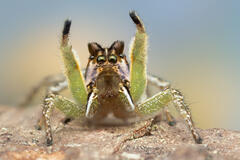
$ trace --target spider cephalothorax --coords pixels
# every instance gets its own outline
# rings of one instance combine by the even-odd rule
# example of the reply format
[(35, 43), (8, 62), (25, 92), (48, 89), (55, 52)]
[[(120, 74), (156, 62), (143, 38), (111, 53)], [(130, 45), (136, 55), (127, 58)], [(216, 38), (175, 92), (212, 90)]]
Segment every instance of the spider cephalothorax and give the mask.
[[(111, 46), (110, 48), (102, 48), (99, 44), (95, 43), (89, 43), (88, 46), (90, 54), (89, 60), (88, 63), (85, 74), (86, 84), (90, 88), (97, 85), (96, 82), (99, 78), (99, 77), (103, 77), (103, 79), (106, 75), (107, 77), (111, 77), (111, 75), (117, 74), (119, 77), (122, 83), (126, 86), (129, 81), (129, 66), (124, 53), (123, 55), (124, 43), (121, 41), (115, 41)], [(107, 84), (105, 87), (109, 87)], [(114, 86), (111, 87), (115, 87), (115, 84)]]
[[(88, 48), (90, 53), (88, 64), (85, 73), (85, 78), (88, 91), (88, 98), (86, 114), (87, 117), (91, 117), (104, 118), (107, 114), (112, 112), (116, 117), (125, 118), (129, 117), (128, 112), (130, 110), (134, 110), (135, 108), (129, 90), (129, 65), (126, 58), (125, 54), (123, 53), (124, 47), (124, 42), (120, 41), (116, 41), (108, 48), (103, 48), (98, 44), (94, 42), (88, 44)], [(95, 107), (91, 107), (95, 99)], [(123, 98), (125, 95), (126, 99)]]
[[(160, 78), (149, 75), (146, 72), (147, 46), (147, 35), (145, 31), (144, 24), (134, 11), (130, 13), (130, 17), (135, 24), (137, 29), (133, 42), (130, 47), (130, 56), (131, 60), (129, 64), (123, 51), (124, 49), (124, 43), (121, 41), (116, 41), (108, 48), (104, 48), (96, 43), (89, 43), (88, 47), (90, 54), (88, 64), (85, 72), (85, 76), (83, 76), (80, 66), (72, 47), (69, 42), (69, 36), (71, 21), (67, 20), (65, 22), (62, 34), (62, 39), (60, 48), (65, 70), (65, 74), (67, 81), (55, 81), (53, 86), (49, 87), (43, 106), (43, 117), (41, 122), (44, 121), (46, 131), (47, 145), (51, 145), (53, 141), (50, 119), (52, 109), (55, 107), (62, 111), (68, 118), (86, 118), (98, 122), (105, 118), (109, 113), (113, 113), (114, 116), (124, 121), (133, 117), (146, 117), (153, 116), (159, 113), (160, 110), (164, 108), (169, 124), (174, 124), (174, 120), (173, 118), (165, 107), (170, 103), (173, 103), (175, 107), (179, 112), (182, 117), (186, 121), (196, 143), (201, 143), (202, 140), (194, 126), (189, 108), (186, 104), (182, 95), (178, 90), (171, 88), (169, 83)], [(69, 88), (75, 101), (75, 103), (57, 94), (67, 87)], [(147, 89), (147, 85), (153, 85), (159, 89), (159, 92), (152, 97), (146, 99), (148, 91)]]

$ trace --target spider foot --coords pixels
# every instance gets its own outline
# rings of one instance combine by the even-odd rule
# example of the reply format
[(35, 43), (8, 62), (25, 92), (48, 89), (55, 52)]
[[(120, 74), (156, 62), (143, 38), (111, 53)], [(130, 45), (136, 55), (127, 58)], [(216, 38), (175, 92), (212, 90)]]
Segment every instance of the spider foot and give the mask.
[(64, 46), (68, 44), (69, 35), (71, 24), (71, 20), (69, 20), (67, 19), (64, 24), (64, 27), (62, 33), (62, 46)]
[(46, 146), (47, 145), (48, 146), (52, 146), (53, 142), (52, 138), (47, 138)]
[(138, 25), (140, 24), (141, 26), (141, 22), (135, 11), (130, 11), (130, 13), (129, 14), (135, 24)]
[(203, 140), (199, 134), (197, 133), (199, 132), (194, 131), (196, 132), (192, 133), (195, 141), (197, 144), (202, 144)]
[(145, 32), (145, 29), (143, 23), (138, 15), (137, 15), (135, 11), (130, 11), (129, 15), (133, 21), (136, 25), (138, 30), (142, 32)]
[(42, 127), (38, 124), (37, 124), (33, 127), (37, 130), (42, 130)]
[(176, 121), (174, 120), (172, 121), (168, 121), (168, 125), (171, 126), (175, 126), (176, 125)]
[[(62, 32), (62, 35), (64, 36), (69, 34), (71, 25), (71, 20), (67, 19), (64, 24), (64, 28)], [(63, 37), (63, 38), (64, 38), (65, 37)]]
[(197, 139), (196, 140), (197, 145), (198, 144), (202, 144), (203, 139), (200, 137)]
[(72, 121), (73, 121), (73, 118), (65, 117), (67, 118), (63, 118), (61, 121), (62, 124), (65, 125), (66, 125)]

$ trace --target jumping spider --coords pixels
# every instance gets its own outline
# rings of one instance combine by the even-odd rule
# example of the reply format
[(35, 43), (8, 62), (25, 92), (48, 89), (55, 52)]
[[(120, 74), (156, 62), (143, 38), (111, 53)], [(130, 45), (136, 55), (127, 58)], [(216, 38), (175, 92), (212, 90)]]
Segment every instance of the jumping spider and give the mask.
[[(124, 49), (124, 41), (116, 41), (108, 48), (104, 48), (97, 43), (93, 42), (88, 44), (88, 49), (90, 54), (84, 77), (80, 69), (77, 57), (69, 42), (69, 34), (71, 23), (70, 19), (65, 21), (60, 47), (65, 69), (66, 81), (58, 80), (54, 82), (54, 86), (48, 88), (48, 92), (44, 100), (42, 121), (45, 126), (47, 145), (53, 145), (53, 140), (50, 121), (52, 109), (55, 107), (64, 113), (68, 118), (78, 118), (83, 117), (95, 123), (102, 122), (110, 114), (119, 119), (126, 121), (132, 118), (151, 116), (155, 115), (163, 108), (172, 102), (186, 122), (196, 143), (201, 143), (202, 140), (195, 128), (193, 123), (191, 114), (188, 106), (184, 103), (184, 99), (182, 95), (178, 90), (171, 88), (169, 83), (151, 75), (147, 75), (146, 70), (147, 48), (147, 36), (143, 23), (133, 10), (130, 14), (131, 19), (135, 24), (137, 29), (131, 48), (130, 53), (131, 63), (129, 64), (123, 51)], [(146, 90), (147, 82), (153, 84), (159, 88), (160, 92), (148, 99), (144, 99), (144, 95)], [(75, 103), (57, 94), (68, 86), (75, 101)], [(175, 122), (174, 120), (166, 108), (166, 116), (170, 124)]]

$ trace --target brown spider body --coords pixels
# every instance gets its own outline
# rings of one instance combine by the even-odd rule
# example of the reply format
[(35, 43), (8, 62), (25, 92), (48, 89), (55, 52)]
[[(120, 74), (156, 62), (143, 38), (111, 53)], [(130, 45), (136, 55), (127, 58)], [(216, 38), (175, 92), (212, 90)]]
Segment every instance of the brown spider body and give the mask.
[(102, 48), (99, 44), (95, 43), (89, 43), (88, 47), (89, 49), (90, 55), (88, 63), (86, 70), (85, 77), (87, 85), (89, 98), (94, 91), (96, 95), (96, 102), (97, 100), (96, 108), (98, 108), (90, 113), (94, 114), (90, 117), (92, 117), (93, 122), (98, 122), (106, 118), (111, 113), (115, 118), (119, 118), (125, 121), (130, 117), (134, 115), (133, 112), (129, 112), (129, 102), (124, 97), (124, 93), (123, 89), (125, 89), (126, 93), (132, 102), (132, 100), (129, 91), (129, 65), (125, 55), (123, 54), (124, 44), (122, 41), (116, 41), (108, 48)]

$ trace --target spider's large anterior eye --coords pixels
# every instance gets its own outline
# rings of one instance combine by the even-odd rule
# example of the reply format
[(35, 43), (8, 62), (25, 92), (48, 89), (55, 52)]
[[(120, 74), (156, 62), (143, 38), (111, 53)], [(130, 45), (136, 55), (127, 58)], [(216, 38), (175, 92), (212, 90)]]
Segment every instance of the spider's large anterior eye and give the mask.
[(115, 63), (117, 62), (117, 57), (114, 55), (110, 55), (108, 59), (110, 61), (108, 62)]
[(97, 57), (97, 62), (100, 63), (104, 63), (106, 61), (106, 57), (103, 55), (101, 55)]

